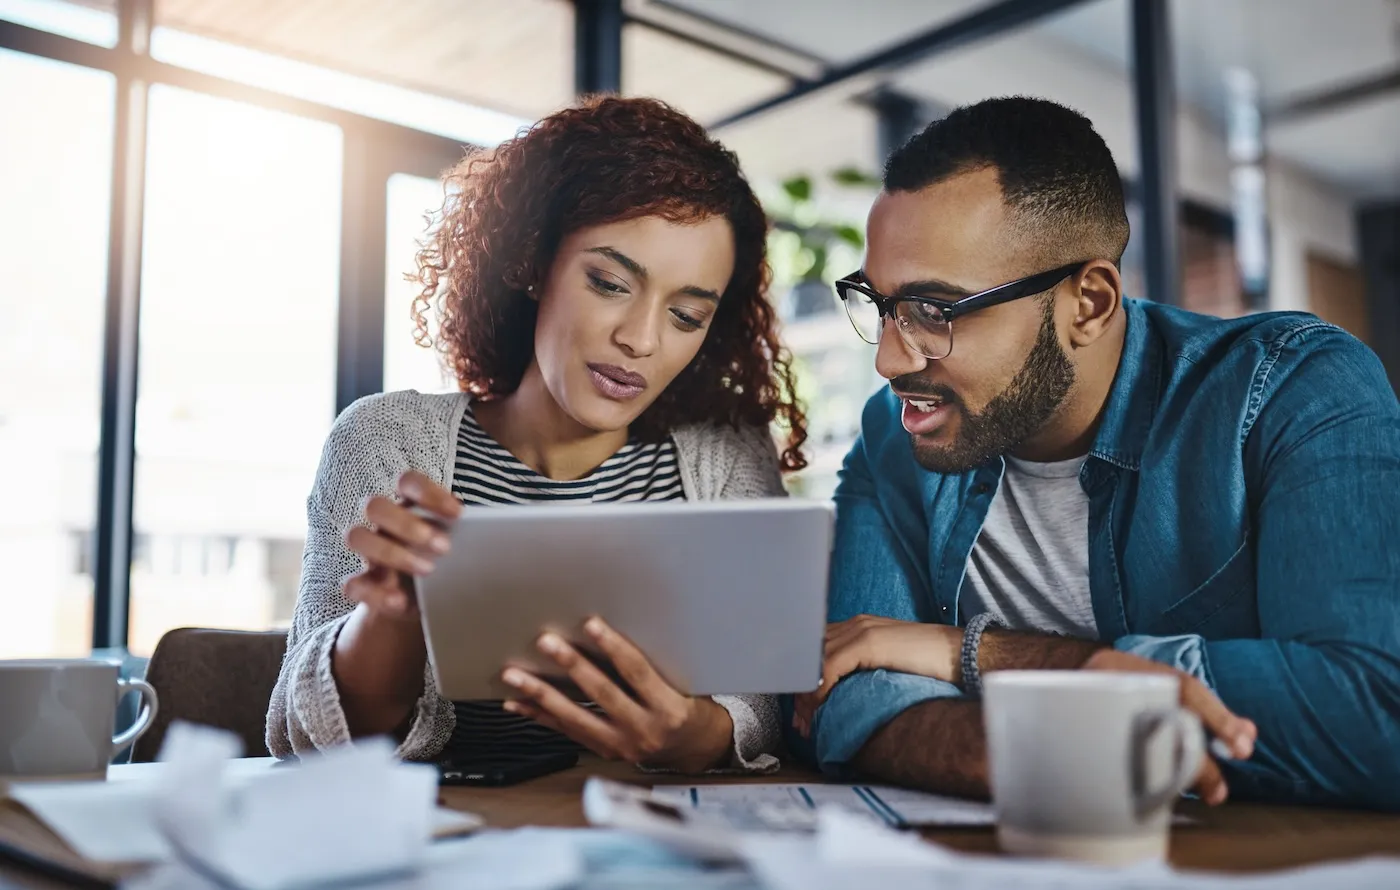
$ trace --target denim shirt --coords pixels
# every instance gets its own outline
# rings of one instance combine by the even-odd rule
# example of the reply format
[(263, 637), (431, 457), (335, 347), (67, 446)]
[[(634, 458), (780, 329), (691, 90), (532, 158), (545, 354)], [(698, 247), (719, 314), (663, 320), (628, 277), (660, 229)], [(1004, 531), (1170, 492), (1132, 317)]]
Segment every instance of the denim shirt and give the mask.
[[(1152, 303), (1128, 300), (1125, 349), (1080, 483), (1089, 500), (1090, 592), (1099, 635), (1114, 647), (1178, 667), (1208, 684), (1233, 711), (1256, 722), (1260, 737), (1252, 760), (1224, 765), (1234, 797), (1400, 808), (1400, 407), (1376, 356), (1355, 338), (1311, 316), (1289, 312), (1222, 321)], [(961, 626), (970, 616), (959, 609), (965, 566), (1005, 467), (1001, 458), (959, 476), (930, 473), (916, 464), (897, 400), (887, 389), (867, 402), (860, 437), (845, 460), (836, 494), (837, 524), (828, 613), (833, 623), (863, 613)], [(789, 738), (794, 751), (839, 774), (875, 731), (914, 703), (964, 694), (958, 687), (935, 679), (880, 670), (853, 674), (838, 684), (816, 716), (812, 739)]]

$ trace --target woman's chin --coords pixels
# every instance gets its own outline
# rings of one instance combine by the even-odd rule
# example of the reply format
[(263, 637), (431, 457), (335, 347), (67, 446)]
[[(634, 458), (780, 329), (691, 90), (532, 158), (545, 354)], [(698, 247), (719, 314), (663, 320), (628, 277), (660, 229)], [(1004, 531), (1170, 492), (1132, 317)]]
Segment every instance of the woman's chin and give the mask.
[(591, 394), (566, 407), (566, 411), (582, 426), (599, 433), (608, 433), (628, 430), (650, 403), (639, 399), (626, 402), (620, 402)]

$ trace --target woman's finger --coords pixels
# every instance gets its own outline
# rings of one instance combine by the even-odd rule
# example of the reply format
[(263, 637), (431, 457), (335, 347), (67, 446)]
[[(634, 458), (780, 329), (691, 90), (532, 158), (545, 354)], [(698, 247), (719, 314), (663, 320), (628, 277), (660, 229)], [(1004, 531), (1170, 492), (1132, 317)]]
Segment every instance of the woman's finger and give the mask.
[(406, 547), (363, 526), (357, 526), (350, 529), (346, 536), (346, 545), (353, 552), (361, 556), (367, 565), (415, 575), (427, 575), (433, 570), (434, 563), (425, 557), (413, 552)]
[(364, 511), (365, 520), (380, 533), (423, 555), (441, 556), (450, 550), (450, 541), (448, 535), (432, 523), (417, 515), (402, 505), (384, 497), (374, 497), (367, 501)]
[(646, 656), (628, 639), (599, 618), (593, 617), (584, 623), (585, 631), (609, 660), (619, 675), (641, 699), (648, 706), (659, 707), (674, 703), (686, 697), (663, 679)]
[(343, 593), (350, 602), (362, 603), (371, 608), (395, 616), (408, 616), (416, 610), (416, 599), (400, 585), (398, 574), (386, 569), (371, 567), (346, 579), (342, 586)]
[[(560, 725), (552, 716), (533, 704), (527, 701), (511, 699), (503, 702), (502, 708), (511, 713), (533, 720), (543, 726), (561, 734), (565, 734)], [(616, 754), (603, 747), (595, 747), (586, 743), (582, 743), (596, 754), (607, 759), (616, 759)]]
[(533, 705), (555, 722), (553, 728), (576, 741), (594, 750), (602, 749), (614, 752), (611, 756), (623, 756), (627, 750), (624, 738), (618, 729), (565, 696), (551, 685), (519, 668), (507, 668), (502, 676), (503, 681), (517, 691), (517, 699)]
[(621, 689), (595, 665), (555, 633), (545, 633), (536, 644), (542, 652), (566, 671), (569, 677), (588, 698), (602, 708), (611, 721), (634, 733), (641, 731), (647, 723), (647, 711), (642, 705)]
[(455, 520), (461, 513), (462, 505), (451, 492), (439, 485), (424, 474), (415, 470), (408, 470), (399, 477), (396, 490), (400, 497), (445, 520)]

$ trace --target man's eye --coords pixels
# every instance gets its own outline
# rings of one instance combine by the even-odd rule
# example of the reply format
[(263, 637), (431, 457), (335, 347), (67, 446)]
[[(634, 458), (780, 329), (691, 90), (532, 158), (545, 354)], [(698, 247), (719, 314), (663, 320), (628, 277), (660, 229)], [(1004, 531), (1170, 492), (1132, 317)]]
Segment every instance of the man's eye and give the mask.
[(906, 304), (906, 310), (913, 321), (927, 324), (942, 323), (944, 319), (942, 312), (939, 308), (931, 304), (912, 301)]

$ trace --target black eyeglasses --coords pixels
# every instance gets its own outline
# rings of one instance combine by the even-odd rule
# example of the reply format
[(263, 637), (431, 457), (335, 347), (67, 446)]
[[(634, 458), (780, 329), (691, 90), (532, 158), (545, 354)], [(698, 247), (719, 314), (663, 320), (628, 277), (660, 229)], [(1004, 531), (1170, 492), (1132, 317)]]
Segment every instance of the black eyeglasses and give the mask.
[(864, 282), (859, 271), (835, 282), (835, 286), (853, 326), (864, 341), (873, 345), (878, 344), (884, 317), (894, 319), (904, 340), (913, 350), (930, 359), (944, 359), (952, 352), (952, 320), (969, 313), (1046, 291), (1056, 286), (1083, 267), (1085, 260), (1029, 276), (954, 300), (925, 296), (890, 297), (879, 293)]

